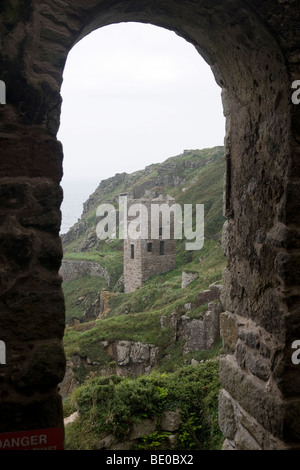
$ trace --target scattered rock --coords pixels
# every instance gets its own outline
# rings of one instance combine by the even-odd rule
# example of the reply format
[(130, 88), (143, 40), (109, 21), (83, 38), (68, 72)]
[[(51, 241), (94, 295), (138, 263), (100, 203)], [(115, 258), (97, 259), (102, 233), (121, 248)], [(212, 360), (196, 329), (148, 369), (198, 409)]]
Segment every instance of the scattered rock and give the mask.
[(102, 439), (98, 444), (97, 448), (99, 449), (97, 450), (108, 449), (112, 447), (117, 441), (118, 443), (117, 437), (111, 434)]
[(177, 411), (165, 411), (162, 416), (161, 421), (161, 426), (162, 430), (167, 431), (173, 432), (179, 429), (180, 426), (182, 422), (181, 417), (181, 413), (179, 409), (175, 410)]
[(64, 424), (65, 426), (73, 422), (77, 419), (78, 419), (79, 415), (79, 412), (77, 411), (75, 412), (71, 415), (68, 417), (64, 419)]
[(148, 435), (153, 433), (156, 429), (157, 423), (158, 422), (157, 418), (152, 418), (154, 419), (145, 419), (140, 422), (136, 423), (133, 424), (133, 427), (130, 435), (130, 439), (133, 440), (140, 438), (142, 436)]
[(190, 284), (196, 279), (198, 278), (198, 273), (192, 273), (184, 272), (183, 270), (182, 275), (182, 283), (181, 285), (182, 289), (186, 287)]

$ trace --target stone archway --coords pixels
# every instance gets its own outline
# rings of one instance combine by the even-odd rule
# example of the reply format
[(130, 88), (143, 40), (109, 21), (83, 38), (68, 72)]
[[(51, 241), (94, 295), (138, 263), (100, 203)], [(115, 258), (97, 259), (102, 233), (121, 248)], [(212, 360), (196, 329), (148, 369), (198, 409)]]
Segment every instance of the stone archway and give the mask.
[(211, 67), (218, 83), (222, 87), (224, 111), (227, 119), (226, 148), (227, 167), (224, 206), (227, 221), (224, 228), (223, 247), (229, 264), (224, 273), (222, 332), (226, 355), (222, 358), (220, 372), (223, 389), (220, 395), (220, 426), (226, 438), (225, 447), (244, 449), (296, 448), (299, 440), (299, 371), (291, 359), (293, 341), (299, 339), (299, 223), (296, 218), (299, 207), (299, 110), (291, 101), (291, 87), (299, 67), (299, 9), (294, 2), (227, 0), (196, 0), (88, 0), (84, 5), (78, 0), (68, 4), (59, 0), (3, 1), (0, 7), (2, 36), (0, 62), (1, 78), (6, 84), (6, 105), (0, 106), (1, 121), (0, 136), (1, 161), (0, 172), (0, 260), (0, 305), (1, 339), (6, 345), (7, 365), (0, 366), (1, 384), (1, 432), (58, 427), (62, 426), (61, 400), (56, 389), (64, 374), (65, 362), (62, 345), (64, 326), (64, 303), (58, 271), (63, 256), (59, 236), (63, 151), (56, 138), (59, 122), (61, 101), (60, 90), (63, 70), (68, 52), (77, 41), (98, 27), (123, 21), (147, 22), (172, 30), (193, 44)]

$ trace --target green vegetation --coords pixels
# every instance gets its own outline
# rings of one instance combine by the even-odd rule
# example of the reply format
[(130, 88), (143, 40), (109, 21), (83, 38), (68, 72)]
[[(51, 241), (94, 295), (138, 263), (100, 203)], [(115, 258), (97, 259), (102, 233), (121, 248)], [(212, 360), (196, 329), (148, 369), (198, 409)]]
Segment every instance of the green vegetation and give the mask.
[[(97, 449), (97, 444), (106, 435), (111, 433), (121, 438), (126, 438), (130, 433), (134, 424), (146, 418), (160, 417), (165, 410), (180, 410), (182, 421), (179, 431), (178, 440), (178, 449), (188, 449), (211, 450), (220, 449), (223, 438), (218, 428), (217, 405), (218, 392), (220, 386), (218, 376), (218, 361), (210, 361), (195, 367), (188, 366), (170, 374), (153, 373), (148, 376), (142, 376), (135, 379), (112, 376), (106, 377), (94, 377), (78, 388), (70, 397), (66, 406), (69, 412), (75, 409), (79, 410), (80, 418), (66, 427), (66, 449), (87, 450)], [(168, 433), (156, 431), (149, 435), (140, 438), (139, 443), (135, 445), (135, 449), (168, 449), (167, 441)]]
[[(176, 202), (181, 205), (186, 204), (205, 204), (205, 239), (216, 239), (220, 237), (222, 226), (225, 220), (223, 216), (223, 187), (225, 167), (223, 146), (209, 149), (196, 150), (187, 155), (181, 155), (169, 158), (164, 163), (151, 165), (145, 169), (128, 175), (124, 178), (116, 176), (105, 181), (103, 186), (99, 185), (95, 192), (91, 195), (87, 205), (88, 209), (83, 215), (81, 220), (85, 222), (86, 231), (96, 226), (96, 210), (99, 205), (108, 202), (118, 208), (119, 194), (123, 193), (140, 192), (144, 188), (164, 195), (168, 194), (175, 198)], [(77, 256), (89, 257), (90, 253), (82, 253), (81, 245), (87, 234), (83, 233), (64, 246), (65, 255), (71, 259)], [(97, 248), (93, 252), (93, 256), (98, 253), (113, 251), (122, 251), (122, 244), (119, 244), (118, 240), (114, 240), (112, 243), (98, 242)], [(178, 184), (168, 185), (161, 185), (164, 180), (178, 180)], [(100, 262), (98, 255), (93, 260)]]
[(106, 279), (86, 276), (70, 282), (64, 283), (63, 287), (65, 299), (66, 309), (66, 321), (70, 324), (74, 318), (80, 320), (84, 319), (84, 315), (88, 308), (91, 308), (96, 298), (101, 290), (106, 287)]
[[(178, 438), (180, 449), (220, 449), (222, 438), (217, 423), (217, 397), (219, 389), (218, 372), (218, 356), (221, 350), (221, 341), (208, 351), (197, 351), (183, 355), (183, 345), (181, 340), (174, 342), (173, 333), (168, 326), (161, 327), (161, 318), (176, 312), (195, 318), (201, 318), (207, 310), (207, 305), (196, 307), (196, 300), (199, 292), (208, 289), (211, 284), (220, 284), (226, 262), (221, 249), (220, 238), (224, 219), (222, 213), (223, 179), (225, 170), (222, 146), (211, 149), (199, 150), (172, 158), (161, 164), (152, 165), (145, 170), (107, 180), (91, 197), (81, 220), (86, 232), (70, 237), (64, 244), (64, 259), (96, 262), (106, 269), (111, 279), (109, 286), (104, 278), (88, 276), (63, 284), (66, 303), (67, 326), (64, 341), (66, 355), (69, 360), (76, 354), (82, 358), (88, 358), (91, 364), (88, 369), (82, 365), (72, 368), (79, 387), (64, 401), (65, 416), (78, 409), (81, 418), (66, 427), (66, 442), (69, 449), (96, 449), (100, 439), (108, 433), (126, 437), (134, 424), (145, 418), (162, 415), (162, 411), (180, 409), (183, 418)], [(117, 239), (109, 242), (97, 240), (92, 248), (84, 249), (87, 233), (93, 233), (97, 224), (96, 209), (99, 204), (109, 202), (118, 205), (118, 195), (141, 188), (149, 189), (173, 196), (178, 204), (205, 204), (205, 242), (201, 251), (186, 251), (185, 240), (177, 240), (176, 255), (176, 269), (168, 273), (152, 277), (136, 292), (124, 294), (120, 280), (123, 272), (123, 242)], [(124, 340), (151, 344), (159, 348), (156, 367), (150, 375), (133, 378), (121, 378), (114, 375), (116, 365), (103, 346), (103, 342)], [(136, 445), (138, 449), (159, 449), (168, 448), (168, 433), (158, 430), (142, 437)], [(93, 315), (103, 289), (109, 291), (109, 307), (102, 318)], [(199, 274), (197, 278), (185, 288), (181, 289), (182, 271)], [(168, 187), (156, 186), (160, 176), (169, 181), (171, 176), (180, 178), (179, 184)], [(208, 361), (193, 367), (186, 365), (193, 359), (197, 361)], [(106, 369), (106, 376), (99, 376), (99, 370)], [(185, 309), (185, 304), (193, 304), (190, 310)]]
[(123, 245), (118, 239), (109, 244), (98, 243), (97, 247), (92, 249), (87, 252), (74, 252), (70, 253), (66, 252), (64, 255), (64, 259), (69, 260), (85, 261), (89, 261), (99, 263), (102, 267), (107, 269), (111, 279), (112, 288), (120, 278), (123, 272)]
[[(170, 350), (170, 331), (166, 328), (161, 329), (160, 318), (170, 314), (175, 311), (181, 311), (184, 305), (188, 303), (194, 303), (199, 292), (208, 288), (210, 284), (221, 282), (222, 271), (225, 266), (225, 261), (219, 242), (209, 240), (203, 250), (203, 257), (201, 263), (194, 261), (188, 265), (193, 267), (193, 271), (197, 270), (200, 277), (184, 289), (181, 288), (181, 269), (177, 269), (165, 274), (153, 277), (147, 281), (143, 287), (132, 293), (126, 294), (116, 292), (110, 297), (109, 304), (110, 310), (105, 319), (98, 319), (72, 326), (66, 328), (64, 343), (67, 357), (69, 358), (76, 353), (90, 358), (94, 356), (91, 351), (100, 340), (128, 340), (152, 344), (161, 348), (162, 366), (167, 369), (167, 364), (174, 364), (171, 370), (175, 367), (176, 361), (164, 358), (164, 352), (168, 351), (168, 355), (175, 355), (180, 364), (182, 363), (182, 352), (177, 345), (176, 351)], [(68, 318), (75, 317), (80, 319), (86, 310), (92, 303), (105, 283), (103, 279), (86, 277), (64, 284), (64, 288)], [(205, 311), (205, 306), (190, 310), (186, 315), (198, 317)]]

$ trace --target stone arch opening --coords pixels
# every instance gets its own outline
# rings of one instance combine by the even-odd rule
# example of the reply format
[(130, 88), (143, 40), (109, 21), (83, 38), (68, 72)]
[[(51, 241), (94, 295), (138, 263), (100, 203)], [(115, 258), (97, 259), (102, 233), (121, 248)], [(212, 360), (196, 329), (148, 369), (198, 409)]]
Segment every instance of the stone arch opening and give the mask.
[[(37, 2), (33, 0), (14, 9), (4, 4), (0, 9), (3, 34), (0, 62), (6, 89), (6, 105), (0, 110), (2, 118), (0, 147), (3, 160), (0, 171), (0, 192), (4, 207), (1, 217), (1, 320), (8, 350), (14, 352), (7, 360), (7, 367), (2, 375), (1, 432), (62, 426), (61, 402), (56, 388), (64, 373), (64, 357), (61, 344), (64, 327), (64, 304), (58, 273), (62, 255), (59, 237), (61, 193), (59, 185), (62, 174), (62, 147), (56, 139), (61, 105), (60, 90), (63, 69), (68, 52), (73, 45), (92, 30), (108, 24), (124, 21), (148, 22), (172, 30), (193, 44), (212, 69), (217, 82), (223, 90), (223, 107), (227, 119), (226, 150), (227, 167), (224, 210), (227, 220), (224, 228), (223, 247), (229, 263), (224, 275), (222, 329), (226, 357), (222, 358), (220, 373), (223, 389), (220, 398), (220, 422), (228, 448), (254, 449), (294, 448), (299, 440), (299, 375), (291, 360), (291, 344), (299, 334), (299, 272), (292, 267), (299, 261), (298, 224), (295, 219), (299, 205), (299, 165), (296, 158), (299, 152), (299, 111), (290, 101), (290, 84), (297, 79), (297, 50), (299, 12), (294, 4), (282, 5), (236, 0), (221, 2), (167, 0), (159, 3), (153, 0), (100, 2), (91, 0), (84, 5), (78, 0), (67, 6), (58, 2)], [(20, 368), (20, 356), (25, 358)]]
[[(178, 155), (186, 148), (206, 148), (223, 145), (225, 128), (221, 99), (221, 90), (215, 82), (210, 69), (191, 44), (164, 28), (138, 23), (127, 22), (101, 27), (76, 43), (67, 58), (61, 92), (63, 100), (60, 126), (58, 136), (64, 147), (64, 174), (62, 185), (64, 190), (63, 217), (66, 212), (70, 183), (76, 184), (79, 191), (83, 185), (89, 188), (85, 201), (102, 180), (123, 172), (130, 173), (173, 155)], [(76, 222), (81, 215), (82, 201), (78, 199), (78, 212), (72, 220)], [(71, 227), (63, 218), (62, 233), (66, 233), (66, 227)]]

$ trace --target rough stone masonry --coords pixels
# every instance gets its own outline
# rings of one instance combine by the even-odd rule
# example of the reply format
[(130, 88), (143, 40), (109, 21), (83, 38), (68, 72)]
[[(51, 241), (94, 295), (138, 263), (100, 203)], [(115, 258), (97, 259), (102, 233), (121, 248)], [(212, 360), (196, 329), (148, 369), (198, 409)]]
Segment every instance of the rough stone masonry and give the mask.
[[(165, 217), (161, 216), (161, 224), (158, 235), (160, 237), (156, 239), (151, 239), (151, 207), (154, 203), (159, 206), (163, 204), (170, 208), (175, 199), (161, 198), (150, 199), (145, 197), (138, 200), (128, 200), (129, 207), (135, 204), (143, 204), (147, 211), (148, 216), (144, 223), (148, 229), (148, 239), (141, 236), (137, 239), (133, 239), (128, 235), (124, 240), (123, 260), (124, 272), (124, 293), (133, 292), (144, 284), (144, 282), (152, 276), (161, 274), (170, 271), (176, 267), (176, 241), (174, 237), (174, 219), (172, 211), (169, 213), (169, 217)], [(169, 238), (164, 238), (164, 226), (170, 223), (170, 234)], [(134, 222), (134, 217), (128, 217), (128, 226)]]
[(224, 113), (226, 117), (226, 174), (223, 212), (227, 218), (223, 236), (223, 250), (229, 262), (223, 276), (222, 304), (224, 308), (221, 322), (225, 354), (221, 361), (220, 426), (226, 438), (224, 447), (242, 449), (299, 448), (300, 429), (299, 366), (291, 361), (293, 342), (300, 339), (300, 255), (299, 232), (300, 186), (300, 105), (292, 98), (292, 85), (300, 79), (300, 14), (298, 1), (256, 0), (162, 0), (93, 0), (65, 2), (58, 0), (1, 1), (0, 10), (0, 79), (6, 84), (6, 104), (0, 105), (0, 339), (6, 345), (6, 364), (0, 364), (1, 432), (63, 427), (61, 399), (57, 387), (64, 375), (65, 359), (62, 344), (65, 323), (64, 303), (59, 272), (62, 256), (61, 242), (59, 238), (63, 149), (57, 138), (61, 107), (60, 91), (66, 58), (73, 45), (96, 28), (123, 21), (139, 21), (168, 28), (192, 43), (211, 67), (222, 93)]

